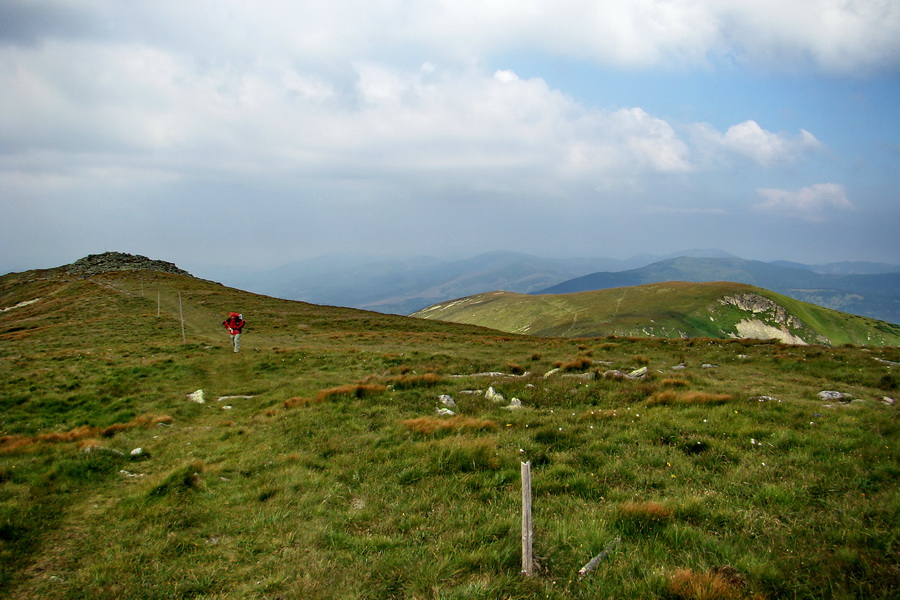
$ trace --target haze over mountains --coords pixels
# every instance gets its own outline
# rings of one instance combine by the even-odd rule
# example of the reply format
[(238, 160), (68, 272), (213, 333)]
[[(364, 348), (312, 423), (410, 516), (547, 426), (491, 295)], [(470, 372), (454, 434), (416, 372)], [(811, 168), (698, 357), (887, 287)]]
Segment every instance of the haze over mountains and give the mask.
[(900, 324), (900, 265), (865, 262), (846, 262), (812, 265), (783, 261), (767, 262), (744, 260), (718, 250), (701, 249), (685, 251), (666, 256), (639, 256), (624, 260), (609, 258), (544, 258), (521, 253), (495, 252), (459, 260), (445, 260), (428, 257), (405, 259), (384, 259), (360, 256), (330, 256), (295, 262), (267, 271), (239, 273), (228, 271), (206, 275), (230, 285), (277, 297), (320, 304), (352, 307), (392, 314), (409, 314), (440, 302), (495, 290), (523, 293), (564, 293), (672, 281), (700, 282), (713, 281), (730, 281), (758, 286), (825, 307)]

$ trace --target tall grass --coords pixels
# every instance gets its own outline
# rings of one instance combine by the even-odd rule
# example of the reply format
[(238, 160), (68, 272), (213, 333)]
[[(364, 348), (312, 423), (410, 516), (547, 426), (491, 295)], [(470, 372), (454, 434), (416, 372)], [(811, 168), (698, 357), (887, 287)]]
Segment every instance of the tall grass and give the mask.
[[(0, 381), (5, 449), (0, 455), (0, 586), (10, 598), (575, 598), (895, 598), (900, 461), (896, 407), (883, 403), (896, 369), (876, 359), (900, 363), (898, 348), (798, 348), (763, 342), (614, 338), (571, 340), (515, 337), (479, 329), (282, 302), (196, 282), (184, 291), (189, 313), (189, 343), (159, 325), (151, 299), (141, 299), (136, 282), (110, 280), (130, 294), (85, 282), (40, 284), (68, 294), (66, 302), (33, 309), (0, 344), (0, 362), (11, 376)], [(532, 461), (536, 575), (520, 576), (520, 461)], [(235, 305), (255, 317), (241, 354), (231, 354), (220, 332), (219, 308)], [(585, 376), (602, 363), (603, 370), (649, 366), (647, 379), (618, 381)], [(102, 322), (77, 340), (65, 335), (66, 323), (104, 307)], [(617, 537), (621, 542), (590, 574), (580, 577), (577, 570)], [(824, 403), (816, 395), (825, 388), (851, 393), (856, 402)], [(483, 397), (488, 386), (523, 402), (517, 410)], [(441, 394), (455, 397), (456, 417), (435, 416)], [(185, 399), (195, 389), (206, 390), (206, 404)], [(553, 368), (575, 362), (580, 366), (545, 377)], [(23, 296), (48, 295), (36, 282)], [(84, 315), (65, 307), (84, 299)], [(141, 460), (129, 453), (139, 446), (148, 453)], [(511, 372), (527, 361), (529, 374)]]

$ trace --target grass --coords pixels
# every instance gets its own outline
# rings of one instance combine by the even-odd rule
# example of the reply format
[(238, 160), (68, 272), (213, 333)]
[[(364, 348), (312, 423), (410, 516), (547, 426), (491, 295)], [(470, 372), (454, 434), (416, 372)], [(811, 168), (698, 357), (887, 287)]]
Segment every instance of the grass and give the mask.
[[(897, 345), (900, 341), (900, 325), (831, 310), (753, 286), (727, 282), (694, 283), (666, 282), (569, 294), (533, 295), (505, 292), (491, 292), (444, 303), (417, 313), (426, 318), (486, 326), (502, 331), (540, 336), (595, 337), (610, 335), (670, 338), (703, 337), (726, 339), (739, 336), (738, 323), (754, 321), (769, 326), (769, 333), (756, 335), (778, 336), (788, 332), (810, 343), (882, 345)], [(795, 317), (787, 322), (776, 317), (774, 310), (753, 313), (722, 302), (725, 297), (745, 294), (763, 296), (784, 309), (785, 314)]]
[[(0, 596), (15, 598), (712, 598), (892, 598), (900, 595), (897, 570), (900, 459), (896, 407), (881, 403), (895, 376), (896, 348), (795, 346), (759, 341), (612, 337), (572, 339), (520, 337), (472, 327), (279, 301), (204, 282), (162, 275), (132, 274), (81, 280), (2, 278), (0, 306), (44, 298), (0, 315), (0, 361), (9, 375), (0, 384)], [(519, 465), (527, 459), (533, 468), (536, 575), (521, 577)], [(230, 353), (220, 314), (238, 306), (249, 321), (242, 354)], [(621, 542), (590, 574), (580, 577), (578, 570), (617, 537)], [(642, 380), (602, 378), (604, 370), (631, 371), (645, 365), (649, 374)], [(524, 405), (515, 411), (483, 397), (489, 386)], [(440, 394), (455, 398), (457, 416), (436, 416)], [(851, 394), (856, 401), (824, 402), (816, 394), (831, 389)], [(182, 343), (176, 291), (181, 291), (188, 343)], [(93, 326), (73, 337), (70, 324), (96, 318)], [(206, 391), (204, 405), (186, 399), (197, 388)], [(161, 317), (156, 316), (156, 288), (161, 291)], [(548, 370), (578, 364), (545, 379)]]

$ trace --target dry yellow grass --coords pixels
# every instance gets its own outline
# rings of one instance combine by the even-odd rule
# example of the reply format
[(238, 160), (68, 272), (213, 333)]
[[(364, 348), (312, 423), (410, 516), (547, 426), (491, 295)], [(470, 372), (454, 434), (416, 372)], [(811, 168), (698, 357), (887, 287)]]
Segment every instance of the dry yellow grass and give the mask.
[(51, 444), (77, 442), (98, 437), (110, 438), (119, 433), (137, 427), (148, 427), (153, 425), (170, 423), (175, 420), (167, 415), (141, 415), (126, 423), (114, 424), (103, 428), (87, 425), (83, 425), (64, 432), (53, 432), (31, 436), (14, 434), (0, 437), (0, 453), (9, 453), (33, 448), (42, 444)]
[(409, 429), (421, 434), (428, 435), (438, 432), (481, 431), (490, 431), (498, 429), (498, 424), (493, 421), (456, 416), (451, 418), (425, 417), (420, 417), (403, 421), (403, 425)]
[(668, 390), (653, 394), (646, 402), (648, 406), (661, 405), (698, 405), (721, 404), (734, 400), (734, 395), (730, 394), (719, 394), (696, 391), (676, 391)]

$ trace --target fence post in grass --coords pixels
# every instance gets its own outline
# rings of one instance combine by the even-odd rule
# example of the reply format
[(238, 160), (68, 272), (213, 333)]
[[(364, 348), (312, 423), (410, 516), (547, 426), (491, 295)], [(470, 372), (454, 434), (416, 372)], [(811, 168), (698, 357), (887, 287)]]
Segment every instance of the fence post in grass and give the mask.
[(179, 290), (179, 311), (181, 323), (181, 328), (183, 339), (183, 344), (186, 344), (186, 337), (184, 323), (181, 292)]
[(533, 537), (532, 514), (531, 481), (530, 461), (521, 463), (522, 495), (522, 573), (527, 576), (531, 576), (533, 569)]
[(602, 559), (603, 559), (612, 551), (619, 542), (621, 538), (617, 537), (604, 548), (602, 552), (593, 558), (578, 572), (579, 576), (584, 576), (596, 567)]

